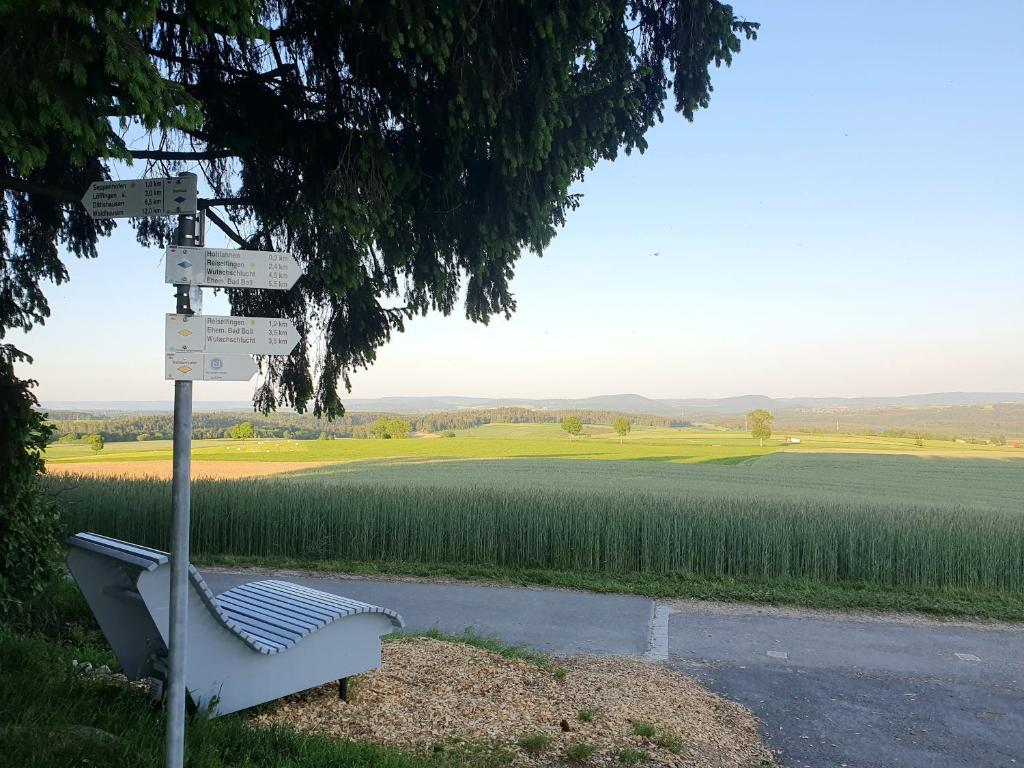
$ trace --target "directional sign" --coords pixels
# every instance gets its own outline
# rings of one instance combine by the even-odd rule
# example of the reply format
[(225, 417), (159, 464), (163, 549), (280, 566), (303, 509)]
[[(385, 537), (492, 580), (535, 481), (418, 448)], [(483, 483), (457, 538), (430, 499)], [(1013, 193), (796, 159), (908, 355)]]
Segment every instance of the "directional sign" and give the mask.
[(293, 323), (288, 319), (232, 316), (167, 314), (166, 318), (165, 337), (165, 349), (166, 353), (187, 352), (260, 354), (288, 355), (298, 342), (300, 337)]
[(302, 268), (289, 252), (280, 252), (171, 246), (166, 249), (165, 282), (172, 284), (191, 284), (215, 287), (289, 290), (303, 273)]
[(183, 352), (166, 354), (165, 363), (165, 379), (170, 380), (201, 381), (248, 381), (257, 373), (257, 366), (250, 355), (232, 354), (218, 354)]
[(97, 219), (171, 215), (195, 213), (197, 209), (197, 179), (193, 174), (179, 177), (100, 182), (93, 182), (81, 201), (92, 218)]

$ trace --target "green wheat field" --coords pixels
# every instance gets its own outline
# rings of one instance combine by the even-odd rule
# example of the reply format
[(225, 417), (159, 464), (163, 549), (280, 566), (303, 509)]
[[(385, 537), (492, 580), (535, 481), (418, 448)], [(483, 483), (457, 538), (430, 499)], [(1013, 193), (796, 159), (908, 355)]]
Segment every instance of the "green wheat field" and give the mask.
[[(903, 590), (963, 590), (1019, 597), (1024, 591), (1024, 460), (984, 446), (916, 446), (913, 441), (864, 437), (806, 436), (798, 446), (775, 440), (763, 448), (742, 434), (638, 429), (624, 441), (596, 427), (589, 437), (570, 440), (554, 425), (490, 425), (440, 439), (306, 441), (268, 440), (196, 442), (195, 460), (334, 462), (261, 479), (197, 480), (193, 490), (193, 551), (198, 558), (236, 558), (244, 562), (442, 564), (639, 577), (679, 576), (764, 582), (798, 580), (803, 583)], [(167, 546), (169, 481), (149, 478), (54, 476), (46, 485), (63, 507), (69, 531), (87, 529), (154, 546)], [(56, 445), (46, 458), (53, 464), (84, 461), (124, 462), (170, 458), (165, 443), (111, 443), (97, 456), (76, 445)]]

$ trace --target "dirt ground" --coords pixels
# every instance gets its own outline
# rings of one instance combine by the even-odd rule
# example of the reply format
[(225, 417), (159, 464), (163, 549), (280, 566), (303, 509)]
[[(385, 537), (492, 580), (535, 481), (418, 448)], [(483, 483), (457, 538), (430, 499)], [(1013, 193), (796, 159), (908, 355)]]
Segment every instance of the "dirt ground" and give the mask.
[[(171, 460), (144, 460), (119, 462), (64, 462), (47, 464), (47, 473), (54, 475), (74, 474), (87, 476), (170, 479), (172, 468)], [(247, 461), (213, 461), (193, 460), (191, 467), (192, 478), (202, 479), (235, 479), (273, 475), (324, 466), (335, 462), (269, 462)]]
[(385, 643), (383, 668), (355, 679), (349, 703), (339, 700), (335, 684), (286, 698), (273, 711), (255, 716), (259, 724), (286, 724), (305, 731), (423, 750), (453, 749), (460, 744), (486, 745), (509, 752), (517, 764), (546, 765), (565, 761), (594, 765), (642, 764), (691, 768), (745, 768), (772, 764), (772, 755), (758, 739), (756, 718), (742, 706), (715, 695), (694, 680), (662, 666), (631, 659), (583, 656), (555, 660), (562, 670), (502, 656), (471, 646), (422, 637)]

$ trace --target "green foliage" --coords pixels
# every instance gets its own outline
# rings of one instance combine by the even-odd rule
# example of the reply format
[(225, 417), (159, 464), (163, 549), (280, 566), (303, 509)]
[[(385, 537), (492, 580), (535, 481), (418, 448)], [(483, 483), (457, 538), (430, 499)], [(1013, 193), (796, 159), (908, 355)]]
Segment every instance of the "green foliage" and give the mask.
[(554, 679), (558, 682), (564, 682), (568, 675), (568, 671), (565, 667), (557, 666), (552, 671), (552, 675)]
[(87, 436), (85, 439), (86, 444), (96, 453), (98, 453), (104, 449), (104, 439), (102, 435), (98, 433), (94, 433)]
[(749, 412), (747, 416), (749, 422), (752, 437), (759, 440), (761, 445), (772, 436), (772, 424), (774, 420), (774, 416), (768, 411), (763, 409), (756, 409)]
[[(530, 488), (515, 476), (505, 487), (450, 486), (273, 479), (234, 481), (197, 480), (193, 486), (193, 553), (203, 555), (478, 565), (624, 575), (696, 574), (705, 577), (806, 580), (823, 584), (859, 583), (891, 588), (969, 589), (1008, 592), (1024, 590), (1024, 516), (1019, 509), (996, 511), (945, 504), (912, 504), (897, 494), (885, 501), (810, 492), (775, 494), (767, 504), (763, 495), (727, 496), (720, 492), (654, 493), (619, 487)], [(73, 480), (48, 479), (66, 508), (68, 525), (166, 549), (166, 482), (77, 477)], [(618, 479), (614, 464), (596, 468)], [(683, 477), (701, 477), (697, 468)]]
[[(41, 284), (68, 278), (54, 243), (62, 240), (75, 256), (95, 256), (97, 239), (112, 227), (90, 221), (76, 201), (89, 182), (110, 177), (109, 159), (139, 158), (144, 153), (125, 146), (125, 134), (145, 132), (138, 145), (158, 148), (159, 170), (194, 169), (208, 180), (214, 197), (244, 199), (229, 215), (235, 230), (255, 233), (248, 246), (293, 251), (309, 270), (289, 293), (230, 291), (237, 314), (288, 316), (296, 320), (305, 343), (322, 337), (324, 345), (303, 343), (286, 365), (271, 366), (255, 400), (262, 410), (286, 403), (327, 415), (341, 415), (339, 388), (415, 315), (434, 309), (450, 314), (463, 294), (467, 317), (483, 322), (516, 309), (509, 284), (522, 251), (542, 252), (580, 199), (569, 189), (600, 161), (646, 147), (646, 131), (662, 119), (669, 90), (687, 120), (711, 98), (709, 67), (725, 64), (758, 29), (719, 0), (573, 2), (554, 15), (541, 0), (456, 0), (444, 3), (310, 3), (303, 0), (205, 0), (172, 4), (135, 0), (0, 3), (0, 183), (6, 191), (0, 222), (0, 281), (13, 301), (0, 308), (0, 328), (42, 323), (48, 311)], [(166, 243), (171, 227), (162, 219), (143, 219), (136, 224), (141, 241)], [(14, 226), (20, 234), (11, 248), (6, 236)]]
[(379, 439), (401, 439), (408, 438), (412, 430), (411, 424), (407, 421), (395, 418), (381, 418), (375, 423), (372, 432), (373, 436)]
[(634, 734), (643, 738), (652, 739), (656, 733), (656, 729), (652, 724), (644, 722), (634, 722), (633, 729)]
[(547, 669), (552, 669), (551, 659), (543, 653), (520, 646), (509, 644), (495, 638), (481, 635), (471, 630), (455, 635), (442, 632), (436, 629), (432, 628), (421, 632), (395, 632), (385, 636), (388, 641), (403, 641), (423, 637), (455, 643), (460, 643), (482, 649), (498, 655), (504, 658), (523, 661)]
[(646, 763), (650, 760), (650, 756), (648, 752), (644, 750), (635, 748), (628, 747), (619, 749), (617, 753), (617, 757), (620, 763), (624, 765), (636, 765)]
[(17, 380), (13, 364), (25, 357), (11, 346), (0, 344), (0, 624), (21, 614), (27, 601), (47, 588), (58, 571), (59, 547), (57, 537), (59, 530), (58, 514), (53, 502), (39, 494), (38, 476), (45, 470), (41, 454), (51, 433), (43, 415), (37, 409), (38, 402), (31, 391), (34, 382)]
[(652, 739), (653, 744), (674, 754), (678, 754), (683, 750), (684, 744), (682, 738), (675, 734), (669, 732), (659, 731)]
[(237, 440), (245, 440), (255, 438), (256, 432), (252, 422), (246, 421), (237, 424), (230, 428), (227, 435), (229, 438)]
[[(161, 768), (163, 764), (165, 720), (162, 712), (149, 704), (145, 692), (76, 672), (71, 665), (72, 659), (104, 658), (101, 638), (93, 646), (62, 645), (37, 634), (19, 635), (0, 632), (0, 737), (6, 765), (40, 768), (66, 768), (70, 766), (102, 766), (106, 768)], [(496, 764), (489, 750), (468, 748), (434, 755), (424, 755), (314, 734), (302, 734), (286, 727), (255, 727), (244, 713), (212, 719), (191, 718), (186, 729), (186, 762), (195, 768), (282, 768), (480, 768), (490, 768)]]
[(586, 763), (599, 750), (595, 745), (585, 742), (579, 742), (566, 746), (564, 750), (564, 756), (567, 761), (579, 764)]
[(578, 415), (569, 415), (563, 420), (561, 425), (562, 429), (570, 435), (570, 437), (575, 437), (579, 435), (583, 428), (583, 424)]
[(629, 419), (624, 416), (619, 416), (614, 423), (614, 429), (616, 433), (620, 438), (620, 440), (630, 433), (631, 429), (631, 425)]
[(585, 708), (578, 711), (578, 719), (582, 722), (592, 722), (596, 712), (593, 708)]
[(552, 736), (542, 733), (534, 733), (525, 735), (518, 740), (518, 745), (525, 751), (532, 754), (540, 754), (549, 748), (554, 740)]
[[(278, 412), (263, 415), (255, 414), (250, 421), (263, 437), (282, 437), (289, 432), (294, 439), (323, 439), (327, 437), (345, 437), (366, 438), (371, 436), (374, 424), (381, 418), (400, 418), (408, 422), (416, 433), (441, 433), (446, 437), (454, 430), (463, 430), (490, 424), (558, 424), (568, 415), (577, 414), (586, 424), (611, 425), (623, 415), (615, 412), (596, 410), (577, 411), (541, 410), (531, 408), (503, 407), (408, 415), (385, 414), (374, 412), (354, 412), (333, 420), (320, 419), (308, 413)], [(132, 440), (171, 439), (174, 419), (171, 414), (136, 414), (112, 417), (106, 415), (72, 411), (55, 411), (48, 415), (57, 442), (77, 442), (84, 433), (101, 431), (108, 442)], [(237, 422), (237, 412), (202, 412), (193, 414), (193, 437), (197, 439), (220, 438)], [(631, 424), (652, 427), (671, 427), (671, 418), (632, 413), (628, 418)]]

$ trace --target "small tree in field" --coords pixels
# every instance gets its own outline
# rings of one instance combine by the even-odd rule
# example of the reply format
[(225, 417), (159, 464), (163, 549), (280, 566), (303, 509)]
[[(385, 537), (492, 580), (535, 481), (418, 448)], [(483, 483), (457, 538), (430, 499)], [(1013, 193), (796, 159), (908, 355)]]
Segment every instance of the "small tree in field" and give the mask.
[(620, 445), (622, 442), (624, 437), (630, 433), (631, 429), (631, 424), (627, 418), (621, 416), (616, 419), (614, 425), (614, 429), (620, 438)]
[(91, 447), (94, 452), (98, 453), (104, 448), (105, 442), (103, 436), (99, 434), (91, 434), (86, 437), (86, 443)]
[(571, 439), (577, 436), (582, 432), (583, 424), (579, 417), (575, 415), (571, 415), (564, 419), (561, 425), (562, 429), (568, 433)]
[(373, 436), (379, 439), (401, 439), (408, 438), (411, 433), (412, 427), (410, 423), (399, 419), (389, 418), (382, 418), (377, 420), (372, 431)]
[(230, 428), (228, 436), (232, 439), (241, 440), (251, 439), (256, 436), (254, 428), (251, 422), (247, 421), (238, 424), (231, 428)]
[(751, 430), (752, 437), (758, 439), (762, 448), (765, 440), (770, 438), (772, 434), (772, 424), (775, 418), (771, 413), (764, 409), (757, 409), (748, 413), (747, 415)]

